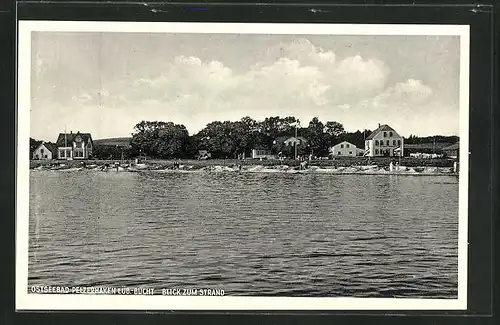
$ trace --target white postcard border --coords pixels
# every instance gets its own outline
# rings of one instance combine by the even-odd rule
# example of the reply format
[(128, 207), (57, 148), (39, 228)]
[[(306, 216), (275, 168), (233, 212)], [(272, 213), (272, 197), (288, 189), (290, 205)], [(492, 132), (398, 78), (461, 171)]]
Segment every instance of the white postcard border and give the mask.
[[(23, 310), (463, 310), (467, 308), (468, 209), (469, 157), (469, 31), (469, 25), (419, 25), (401, 24), (397, 25), (331, 24), (272, 24), (250, 23), (196, 23), (136, 22), (44, 21), (19, 21), (18, 30), (18, 70), (17, 107), (16, 206), (16, 310)], [(183, 33), (222, 33), (247, 34), (352, 35), (425, 35), (460, 36), (460, 166), (459, 189), (458, 298), (454, 299), (365, 298), (298, 298), (276, 297), (201, 297), (171, 296), (113, 295), (28, 294), (28, 260), (29, 226), (29, 153), (31, 89), (31, 35), (32, 31), (73, 32)]]

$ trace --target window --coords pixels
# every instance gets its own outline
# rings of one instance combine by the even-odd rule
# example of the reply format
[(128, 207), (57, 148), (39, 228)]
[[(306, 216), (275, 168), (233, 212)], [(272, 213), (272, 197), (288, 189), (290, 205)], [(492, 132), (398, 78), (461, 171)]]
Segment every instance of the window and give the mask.
[(379, 145), (379, 141), (377, 140), (375, 140), (375, 145), (378, 146)]
[(42, 148), (41, 147), (40, 151), (43, 156), (44, 153), (44, 149)]
[(39, 155), (37, 153), (35, 156), (35, 159), (39, 159)]
[(393, 131), (389, 132), (389, 136), (392, 137), (393, 136), (393, 132), (391, 132)]
[(401, 140), (397, 140), (398, 145), (401, 145)]
[(48, 156), (46, 155), (44, 155), (44, 158), (48, 158)]
[(377, 148), (375, 151), (375, 154), (379, 154), (379, 150)]
[(348, 144), (346, 144), (346, 148), (349, 148), (351, 146)]
[(397, 145), (396, 144), (396, 140), (393, 140), (393, 146)]
[(349, 151), (349, 154), (352, 155), (352, 151)]
[(338, 155), (341, 155), (341, 153), (342, 152), (338, 151)]
[(383, 137), (387, 137), (387, 132), (386, 133), (384, 130)]
[(384, 145), (384, 141), (382, 140), (380, 140), (379, 145), (382, 146)]
[(344, 146), (345, 145), (341, 144), (341, 148), (344, 148)]
[(387, 140), (386, 142), (387, 146), (390, 146), (390, 140)]
[(61, 158), (65, 158), (66, 156), (65, 155), (66, 151), (64, 150), (60, 151), (59, 152), (59, 157)]

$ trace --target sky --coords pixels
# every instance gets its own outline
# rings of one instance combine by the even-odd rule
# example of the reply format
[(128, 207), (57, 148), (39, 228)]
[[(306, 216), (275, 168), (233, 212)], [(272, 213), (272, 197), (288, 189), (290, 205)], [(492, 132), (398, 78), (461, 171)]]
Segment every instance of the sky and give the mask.
[(459, 36), (380, 36), (211, 34), (59, 32), (32, 32), (31, 106), (31, 137), (46, 141), (55, 141), (59, 132), (90, 132), (94, 139), (130, 136), (135, 125), (142, 120), (169, 121), (186, 126), (191, 135), (213, 120), (238, 120), (247, 115), (258, 120), (271, 116), (296, 116), (305, 127), (314, 116), (323, 122), (336, 121), (342, 123), (347, 131), (374, 129), (380, 124), (388, 124), (404, 137), (413, 134), (421, 136), (436, 135), (459, 135)]

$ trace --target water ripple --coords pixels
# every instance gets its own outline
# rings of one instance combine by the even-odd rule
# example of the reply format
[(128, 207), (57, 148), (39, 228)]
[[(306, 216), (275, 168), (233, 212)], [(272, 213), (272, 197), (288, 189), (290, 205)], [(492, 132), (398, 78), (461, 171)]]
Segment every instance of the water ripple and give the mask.
[(324, 297), (328, 296), (453, 298), (457, 296), (458, 184), (456, 178), (436, 180), (432, 177), (399, 177), (356, 175), (301, 175), (244, 173), (240, 174), (194, 173), (62, 173), (37, 171), (30, 174), (30, 206), (29, 285), (67, 285), (148, 286), (157, 288), (190, 287), (223, 288), (228, 295), (293, 296)]

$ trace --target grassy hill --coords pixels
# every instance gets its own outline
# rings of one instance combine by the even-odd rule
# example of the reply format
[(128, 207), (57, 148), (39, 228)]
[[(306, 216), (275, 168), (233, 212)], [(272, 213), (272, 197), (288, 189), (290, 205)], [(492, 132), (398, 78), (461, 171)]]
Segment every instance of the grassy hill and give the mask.
[(103, 139), (93, 140), (94, 145), (97, 146), (113, 146), (126, 147), (130, 146), (131, 137), (121, 137), (117, 138), (111, 138)]

